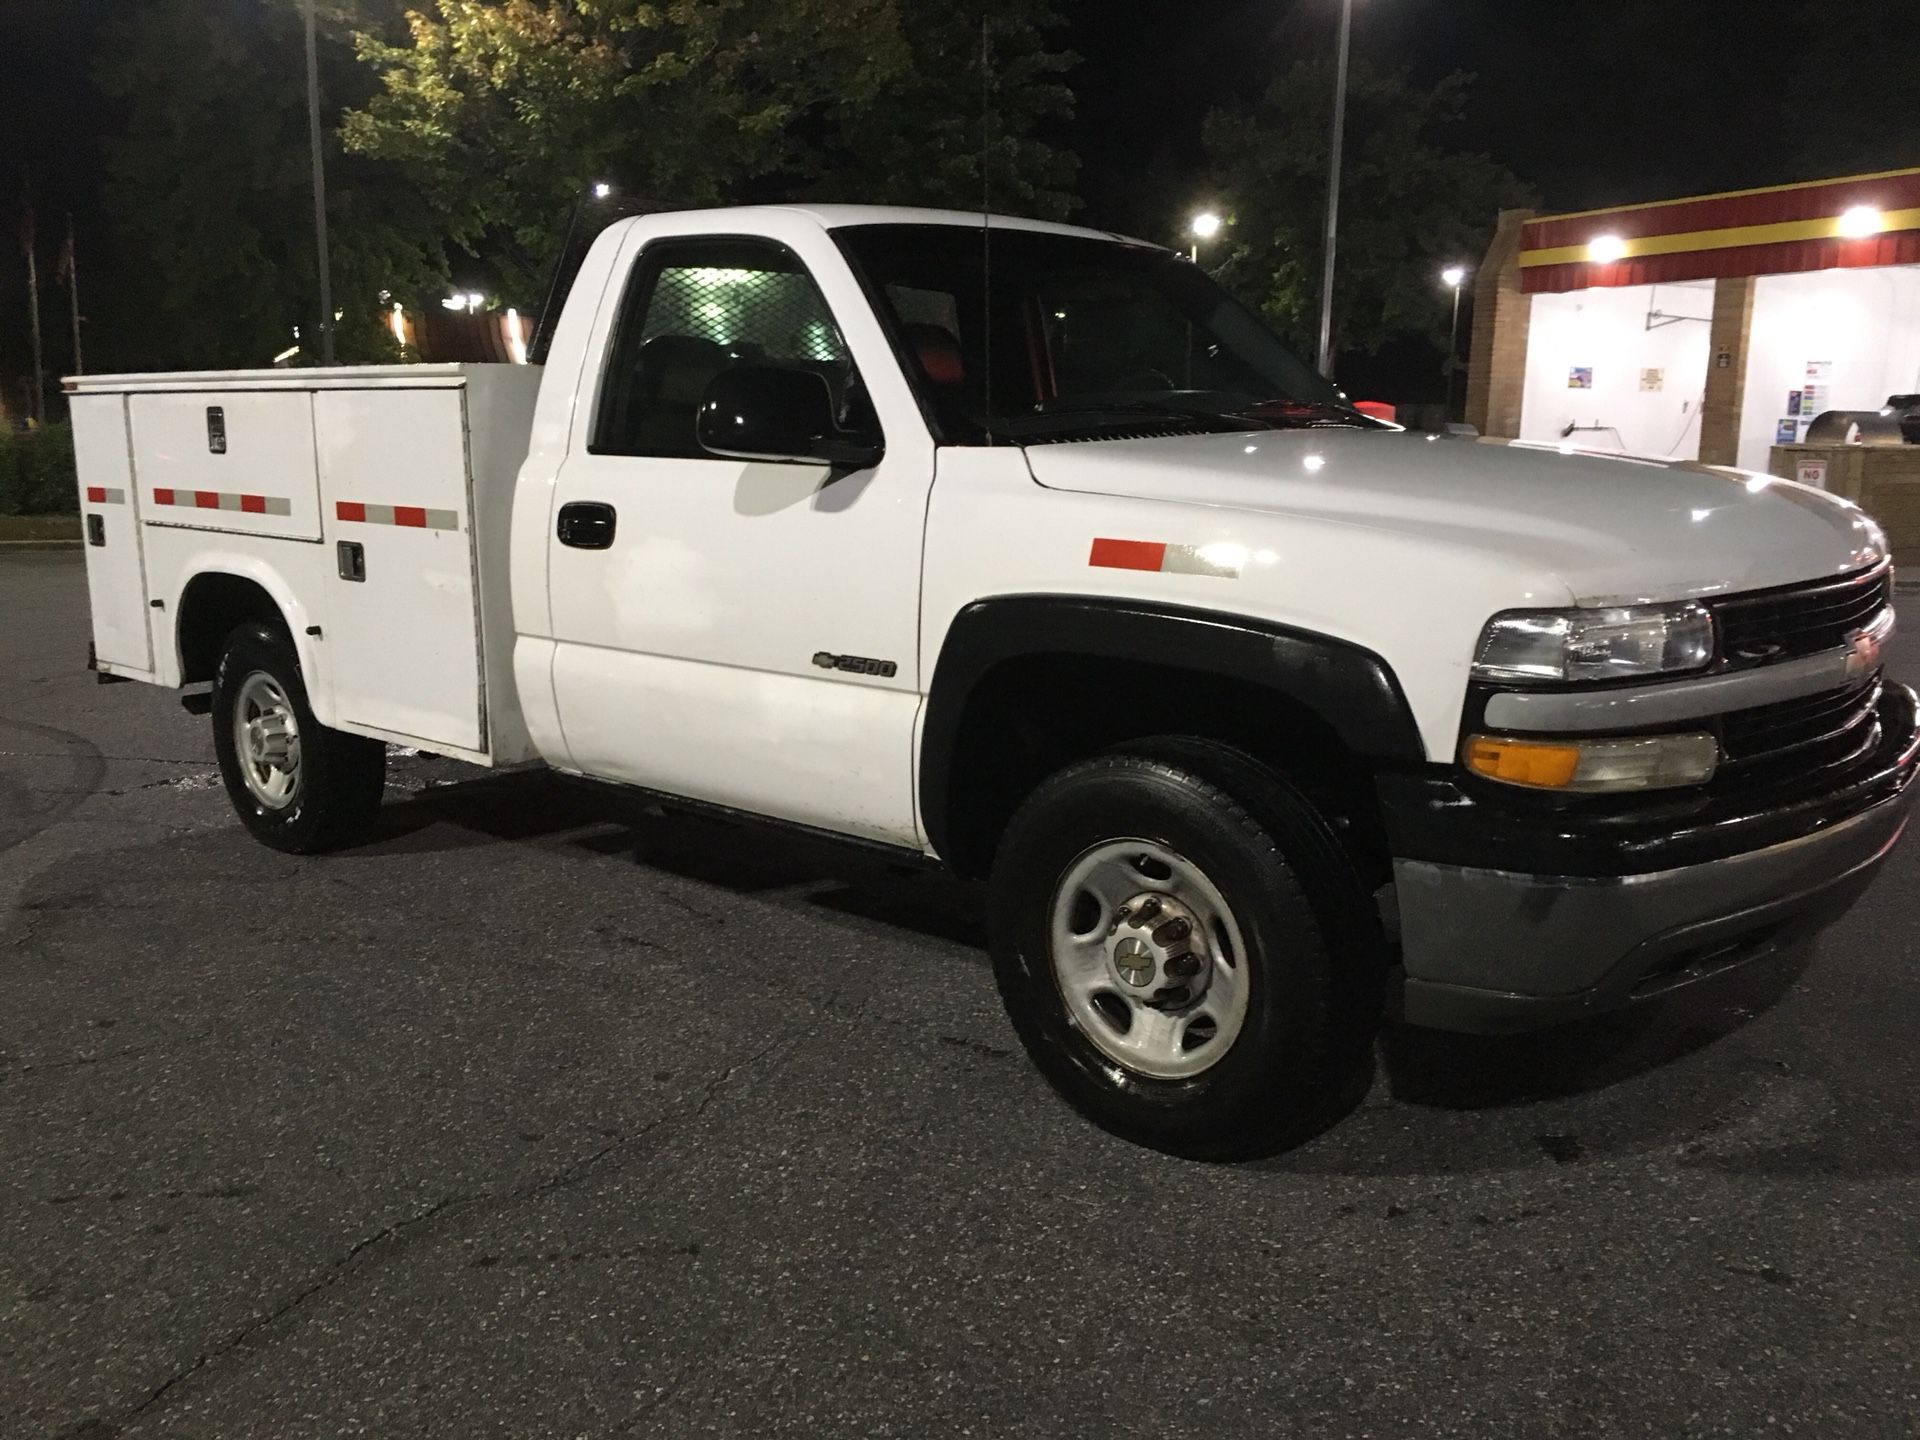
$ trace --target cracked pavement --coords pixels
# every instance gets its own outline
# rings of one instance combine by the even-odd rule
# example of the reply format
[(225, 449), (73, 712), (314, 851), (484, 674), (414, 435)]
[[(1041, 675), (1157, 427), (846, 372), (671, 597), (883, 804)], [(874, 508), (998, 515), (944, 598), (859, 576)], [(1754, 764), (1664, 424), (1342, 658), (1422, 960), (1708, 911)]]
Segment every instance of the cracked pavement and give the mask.
[[(0, 557), (0, 1436), (452, 1436), (1920, 1436), (1920, 1211), (1914, 845), (1816, 950), (1624, 1020), (1502, 1043), (1396, 1031), (1384, 1037), (1374, 1089), (1344, 1124), (1294, 1154), (1247, 1167), (1202, 1167), (1131, 1149), (1078, 1122), (1040, 1084), (1010, 1039), (979, 944), (982, 897), (941, 877), (750, 829), (607, 807), (537, 774), (495, 776), (418, 755), (395, 759), (383, 838), (342, 856), (296, 861), (247, 840), (214, 778), (207, 724), (148, 686), (93, 684), (78, 554)], [(1901, 640), (1895, 673), (1920, 673)]]

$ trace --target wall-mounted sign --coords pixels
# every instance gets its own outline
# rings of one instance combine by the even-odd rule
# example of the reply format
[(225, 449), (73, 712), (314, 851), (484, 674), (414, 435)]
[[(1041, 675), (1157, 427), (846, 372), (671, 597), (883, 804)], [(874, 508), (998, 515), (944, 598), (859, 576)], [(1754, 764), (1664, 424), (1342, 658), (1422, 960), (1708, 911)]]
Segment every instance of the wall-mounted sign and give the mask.
[(1799, 483), (1823, 489), (1827, 486), (1828, 462), (1825, 458), (1805, 458), (1798, 461), (1796, 467), (1796, 478)]
[(1664, 388), (1664, 370), (1660, 368), (1646, 368), (1641, 370), (1640, 388), (1642, 392), (1661, 392)]
[(1795, 418), (1782, 418), (1777, 422), (1775, 443), (1783, 445), (1796, 443), (1798, 436), (1798, 429), (1799, 421)]
[(1788, 392), (1786, 412), (1789, 416), (1797, 417), (1802, 413), (1803, 393), (1800, 389)]
[(1591, 390), (1593, 386), (1593, 367), (1572, 367), (1569, 376), (1568, 389)]

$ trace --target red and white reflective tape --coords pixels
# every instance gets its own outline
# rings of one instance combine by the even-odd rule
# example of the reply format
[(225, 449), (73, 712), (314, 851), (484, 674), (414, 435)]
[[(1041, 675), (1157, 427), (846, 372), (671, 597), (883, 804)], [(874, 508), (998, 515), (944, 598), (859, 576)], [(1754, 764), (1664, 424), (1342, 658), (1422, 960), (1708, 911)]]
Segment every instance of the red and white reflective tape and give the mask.
[(155, 488), (152, 493), (156, 506), (280, 516), (290, 516), (292, 503), (287, 498), (252, 494), (161, 488)]
[(1104, 538), (1095, 538), (1092, 543), (1088, 564), (1093, 567), (1238, 579), (1246, 559), (1245, 547), (1232, 544), (1197, 546)]
[(342, 521), (439, 530), (459, 530), (459, 517), (455, 510), (340, 501), (336, 505), (336, 518)]
[(85, 489), (86, 503), (93, 504), (102, 504), (121, 505), (126, 503), (126, 493), (124, 489), (98, 486), (87, 486)]

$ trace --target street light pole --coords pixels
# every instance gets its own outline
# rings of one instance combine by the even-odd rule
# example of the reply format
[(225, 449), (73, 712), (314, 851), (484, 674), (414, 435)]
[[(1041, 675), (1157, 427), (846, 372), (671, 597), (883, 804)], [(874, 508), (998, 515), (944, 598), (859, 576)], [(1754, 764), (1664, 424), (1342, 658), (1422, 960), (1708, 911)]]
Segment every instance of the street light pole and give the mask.
[(1454, 410), (1455, 373), (1458, 367), (1457, 343), (1460, 308), (1460, 288), (1457, 284), (1453, 290), (1452, 317), (1450, 332), (1447, 397), (1448, 407), (1448, 418), (1452, 421)]
[(1324, 241), (1324, 265), (1320, 324), (1319, 369), (1323, 376), (1332, 379), (1332, 325), (1339, 196), (1341, 182), (1353, 0), (1343, 0), (1336, 65), (1334, 112), (1330, 151), (1330, 167)]
[(1462, 266), (1449, 266), (1442, 274), (1442, 279), (1452, 289), (1452, 318), (1446, 370), (1446, 388), (1447, 418), (1450, 423), (1454, 416), (1455, 373), (1458, 367), (1458, 351), (1457, 347), (1460, 313), (1461, 291), (1468, 272)]
[(332, 300), (323, 153), (317, 68), (317, 51), (314, 0), (304, 0), (305, 46), (315, 237), (317, 254), (322, 354), (322, 363), (331, 367), (335, 362), (334, 309)]

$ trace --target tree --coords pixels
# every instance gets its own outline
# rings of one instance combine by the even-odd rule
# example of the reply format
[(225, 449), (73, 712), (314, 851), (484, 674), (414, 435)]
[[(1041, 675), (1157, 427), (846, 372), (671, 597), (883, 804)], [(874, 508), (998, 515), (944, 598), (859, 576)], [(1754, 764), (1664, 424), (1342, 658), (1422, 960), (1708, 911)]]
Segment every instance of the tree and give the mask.
[[(1444, 132), (1461, 114), (1472, 76), (1455, 72), (1427, 90), (1414, 86), (1404, 71), (1385, 71), (1356, 60), (1351, 73), (1335, 297), (1336, 350), (1373, 352), (1397, 337), (1414, 334), (1445, 337), (1445, 310), (1438, 302), (1438, 273), (1448, 263), (1472, 260), (1484, 252), (1500, 210), (1530, 203), (1530, 193), (1505, 167), (1486, 156), (1448, 148)], [(1317, 341), (1333, 76), (1328, 66), (1302, 62), (1274, 81), (1257, 106), (1213, 113), (1205, 125), (1205, 141), (1217, 193), (1231, 199), (1231, 239), (1216, 267), (1221, 280), (1259, 308), (1305, 352)]]
[[(923, 0), (436, 0), (430, 12), (410, 14), (404, 44), (362, 36), (359, 53), (380, 75), (381, 91), (346, 117), (342, 133), (351, 152), (391, 162), (411, 178), (455, 243), (497, 260), (507, 287), (530, 299), (583, 189), (597, 181), (677, 207), (794, 197), (978, 205), (982, 148), (981, 12)], [(986, 0), (993, 55), (992, 172), (997, 202), (1052, 216), (1069, 210), (1073, 161), (1040, 136), (1045, 124), (1070, 113), (1071, 97), (1059, 78), (1073, 60), (1045, 43), (1053, 17), (1043, 0)]]
[[(318, 315), (302, 23), (298, 0), (149, 0), (109, 24), (97, 79), (102, 91), (121, 102), (124, 122), (108, 143), (106, 209), (113, 226), (119, 284), (108, 304), (100, 349), (122, 364), (156, 368), (262, 365), (293, 342), (296, 327), (313, 354)], [(393, 166), (344, 153), (335, 144), (328, 158), (330, 239), (341, 360), (389, 358), (395, 353), (379, 292), (406, 294), (441, 286), (447, 263), (430, 214)], [(389, 21), (389, 0), (330, 0), (321, 7), (322, 102), (330, 115), (370, 95), (372, 80), (354, 58), (351, 35)]]

